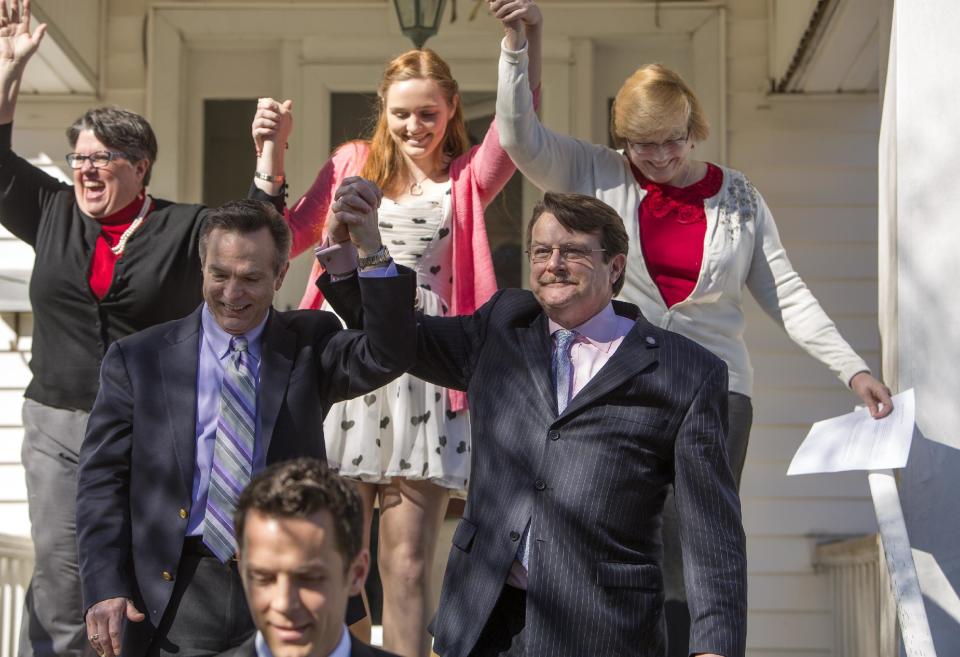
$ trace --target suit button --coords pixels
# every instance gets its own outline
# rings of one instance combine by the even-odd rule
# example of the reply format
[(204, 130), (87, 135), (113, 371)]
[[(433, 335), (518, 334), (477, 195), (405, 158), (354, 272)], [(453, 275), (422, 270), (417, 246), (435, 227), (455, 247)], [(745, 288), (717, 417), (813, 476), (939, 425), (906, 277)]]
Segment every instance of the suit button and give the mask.
[(538, 478), (535, 482), (535, 486), (536, 490), (541, 491), (543, 491), (546, 487), (546, 485), (544, 481)]
[(548, 436), (550, 440), (555, 441), (559, 440), (560, 436), (560, 432), (556, 430), (552, 430), (548, 432)]
[(180, 508), (178, 514), (179, 512), (179, 516), (181, 519), (185, 519), (188, 517), (188, 513), (186, 509), (184, 508)]
[(510, 536), (511, 541), (517, 542), (520, 538), (520, 534), (516, 531), (511, 531), (509, 536)]
[(173, 576), (170, 572), (166, 571), (162, 571), (162, 577), (165, 581), (169, 582), (173, 580)]

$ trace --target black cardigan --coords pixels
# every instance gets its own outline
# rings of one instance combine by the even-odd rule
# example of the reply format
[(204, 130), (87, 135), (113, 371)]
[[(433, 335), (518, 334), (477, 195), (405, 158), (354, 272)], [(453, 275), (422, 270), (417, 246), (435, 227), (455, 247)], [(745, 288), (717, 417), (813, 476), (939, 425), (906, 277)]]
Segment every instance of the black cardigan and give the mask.
[[(101, 301), (89, 289), (88, 274), (101, 224), (79, 211), (73, 188), (51, 177), (11, 152), (12, 123), (0, 126), (0, 223), (20, 239), (33, 246), (36, 256), (29, 291), (34, 317), (31, 369), (34, 376), (24, 395), (48, 406), (89, 411), (97, 394), (100, 362), (112, 341), (159, 323), (183, 317), (193, 311), (203, 299), (197, 236), (207, 209), (200, 205), (180, 204), (155, 198), (155, 208), (128, 241), (122, 257), (117, 261), (111, 286)], [(260, 200), (280, 201), (263, 195)]]

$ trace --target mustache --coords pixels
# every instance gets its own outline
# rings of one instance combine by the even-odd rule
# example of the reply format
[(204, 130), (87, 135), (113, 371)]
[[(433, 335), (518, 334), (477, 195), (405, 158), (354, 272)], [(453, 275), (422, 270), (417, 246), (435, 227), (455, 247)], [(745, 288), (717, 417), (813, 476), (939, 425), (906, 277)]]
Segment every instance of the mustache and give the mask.
[(538, 284), (544, 285), (554, 283), (564, 283), (573, 282), (568, 272), (562, 270), (555, 274), (543, 274), (538, 279)]

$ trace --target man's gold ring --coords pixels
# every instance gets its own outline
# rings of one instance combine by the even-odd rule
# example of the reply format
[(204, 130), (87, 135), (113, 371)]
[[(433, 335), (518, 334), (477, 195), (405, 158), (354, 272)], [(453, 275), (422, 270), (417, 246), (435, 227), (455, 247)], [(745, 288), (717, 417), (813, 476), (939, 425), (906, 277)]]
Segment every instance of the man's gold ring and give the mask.
[(91, 641), (97, 641), (99, 638), (99, 634), (94, 634), (89, 637), (90, 642)]

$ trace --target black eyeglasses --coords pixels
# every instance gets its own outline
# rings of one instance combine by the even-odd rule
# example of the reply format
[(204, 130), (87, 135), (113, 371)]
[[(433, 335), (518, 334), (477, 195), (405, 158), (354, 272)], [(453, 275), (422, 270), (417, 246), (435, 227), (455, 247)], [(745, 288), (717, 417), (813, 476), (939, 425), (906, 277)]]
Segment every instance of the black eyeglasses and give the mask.
[(547, 262), (551, 258), (554, 251), (558, 251), (561, 260), (567, 262), (575, 262), (584, 263), (590, 261), (592, 253), (605, 252), (607, 249), (592, 249), (585, 246), (570, 244), (556, 246), (536, 245), (526, 251), (532, 263), (542, 263)]
[(89, 154), (69, 153), (65, 156), (68, 165), (73, 169), (81, 169), (85, 161), (89, 161), (94, 168), (102, 168), (117, 158), (130, 159), (126, 153), (115, 151), (99, 151)]

